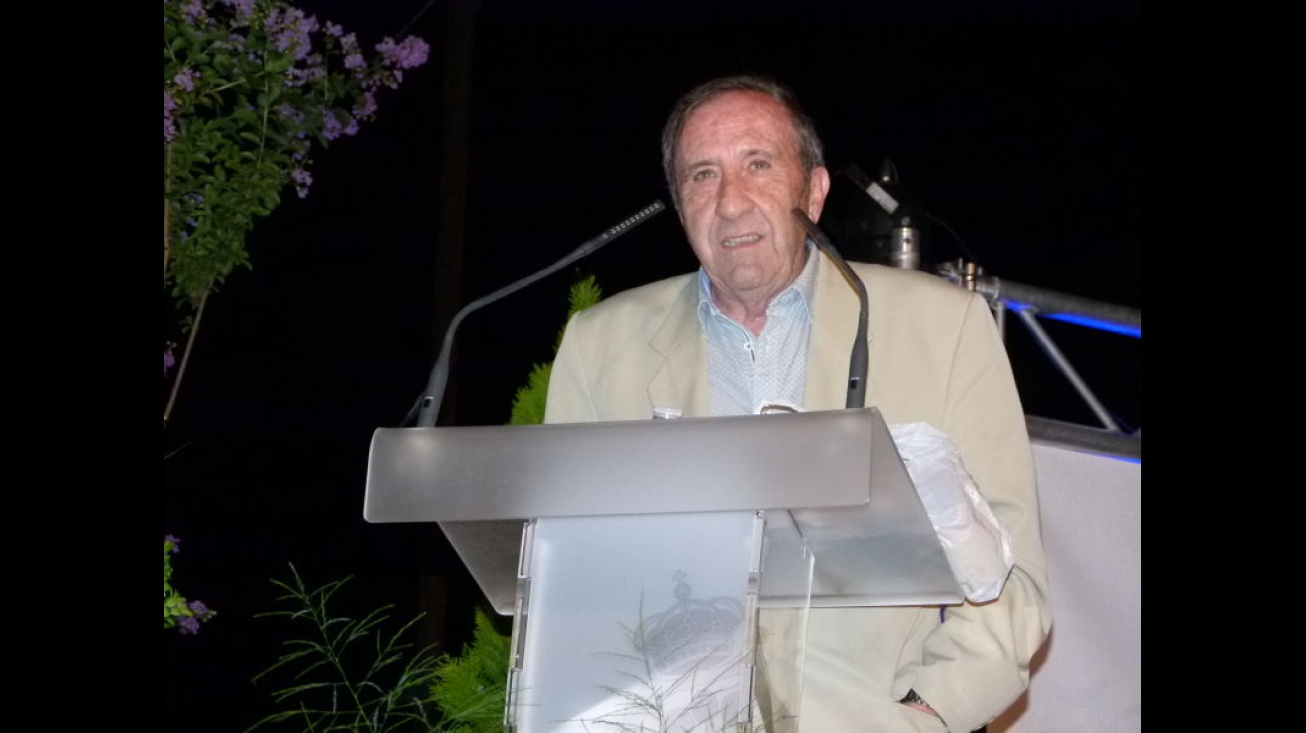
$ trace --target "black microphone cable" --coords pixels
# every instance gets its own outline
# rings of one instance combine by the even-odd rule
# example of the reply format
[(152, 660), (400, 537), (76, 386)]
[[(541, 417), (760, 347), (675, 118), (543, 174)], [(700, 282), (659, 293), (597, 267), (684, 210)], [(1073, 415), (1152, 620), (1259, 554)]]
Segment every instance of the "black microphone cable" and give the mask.
[(829, 256), (849, 284), (857, 294), (859, 301), (859, 317), (856, 336), (850, 355), (849, 373), (846, 404), (847, 408), (860, 408), (865, 406), (866, 383), (868, 371), (867, 323), (868, 319), (868, 298), (864, 283), (850, 267), (824, 232), (799, 208), (794, 208), (793, 213), (818, 248)]

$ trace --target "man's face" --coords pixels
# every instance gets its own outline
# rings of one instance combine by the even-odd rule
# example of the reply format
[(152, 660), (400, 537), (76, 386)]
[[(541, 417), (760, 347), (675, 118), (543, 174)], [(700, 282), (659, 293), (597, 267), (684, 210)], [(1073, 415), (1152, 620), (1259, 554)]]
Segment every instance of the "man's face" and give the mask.
[(829, 187), (829, 175), (824, 167), (815, 168), (807, 186), (792, 118), (782, 105), (761, 92), (726, 92), (702, 105), (690, 115), (676, 144), (675, 163), (680, 218), (694, 253), (709, 275), (717, 303), (766, 304), (795, 280), (805, 263), (804, 231), (791, 212), (799, 207), (817, 222)]

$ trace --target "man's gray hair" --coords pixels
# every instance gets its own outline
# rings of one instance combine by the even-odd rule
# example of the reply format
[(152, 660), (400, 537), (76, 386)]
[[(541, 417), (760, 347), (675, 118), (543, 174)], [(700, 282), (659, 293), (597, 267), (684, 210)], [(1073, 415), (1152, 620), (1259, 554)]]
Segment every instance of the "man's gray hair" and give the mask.
[(781, 103), (790, 112), (799, 146), (799, 156), (804, 169), (805, 179), (810, 180), (810, 174), (816, 167), (824, 165), (823, 147), (813, 121), (802, 108), (794, 92), (784, 84), (764, 76), (753, 74), (743, 74), (716, 78), (696, 86), (678, 99), (663, 129), (661, 141), (664, 174), (674, 202), (679, 207), (679, 198), (675, 162), (675, 147), (690, 115), (707, 102), (722, 94), (730, 92), (756, 92), (764, 94)]

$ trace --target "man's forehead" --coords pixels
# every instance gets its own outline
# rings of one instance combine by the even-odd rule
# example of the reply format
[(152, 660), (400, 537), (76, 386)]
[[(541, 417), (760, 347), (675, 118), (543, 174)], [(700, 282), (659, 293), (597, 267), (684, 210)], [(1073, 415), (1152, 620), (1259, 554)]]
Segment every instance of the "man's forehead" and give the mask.
[(721, 94), (702, 104), (689, 115), (677, 143), (677, 158), (688, 164), (699, 153), (722, 144), (730, 144), (736, 154), (766, 153), (781, 154), (788, 150), (797, 151), (796, 136), (788, 110), (776, 100), (759, 92), (734, 91)]

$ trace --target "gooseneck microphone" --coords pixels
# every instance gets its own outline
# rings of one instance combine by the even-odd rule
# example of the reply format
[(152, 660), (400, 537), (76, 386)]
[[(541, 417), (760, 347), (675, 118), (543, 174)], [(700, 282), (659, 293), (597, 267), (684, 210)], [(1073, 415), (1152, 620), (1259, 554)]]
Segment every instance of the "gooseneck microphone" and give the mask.
[[(609, 242), (666, 208), (660, 199), (598, 235), (550, 266), (499, 289), (464, 306), (452, 319), (445, 334), (440, 352), (431, 372), (426, 389), (416, 406), (418, 412), (417, 427), (434, 427), (437, 419), (449, 373), (449, 359), (455, 331), (463, 319), (472, 312), (519, 290), (596, 251)], [(407, 424), (412, 414), (412, 410), (403, 423)]]
[(866, 383), (868, 371), (867, 325), (868, 315), (868, 298), (864, 283), (849, 266), (826, 235), (801, 208), (793, 208), (793, 214), (819, 249), (829, 256), (849, 284), (857, 294), (859, 301), (859, 318), (855, 340), (851, 350), (846, 404), (847, 408), (860, 408), (865, 406)]

